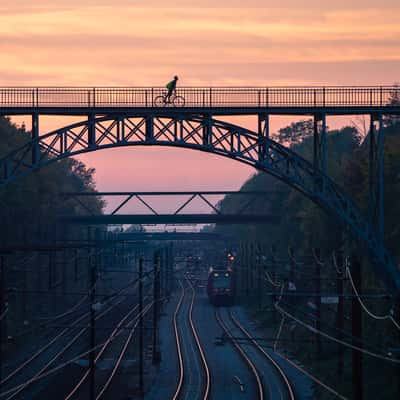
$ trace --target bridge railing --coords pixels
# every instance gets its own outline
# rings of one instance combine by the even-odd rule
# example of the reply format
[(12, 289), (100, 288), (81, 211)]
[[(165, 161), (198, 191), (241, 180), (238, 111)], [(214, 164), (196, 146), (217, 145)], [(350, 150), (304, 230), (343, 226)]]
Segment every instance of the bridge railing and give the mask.
[[(185, 107), (202, 107), (206, 108), (219, 107), (358, 107), (382, 107), (390, 104), (392, 99), (400, 99), (400, 87), (396, 86), (328, 86), (326, 87), (248, 87), (244, 88), (236, 87), (212, 87), (206, 88), (184, 87), (178, 88), (178, 94), (185, 98)], [(166, 93), (166, 89), (158, 87), (151, 88), (139, 87), (36, 87), (2, 87), (0, 91), (0, 108), (33, 108), (58, 107), (62, 108), (83, 107), (93, 108), (100, 107), (154, 107), (154, 99), (158, 96)]]

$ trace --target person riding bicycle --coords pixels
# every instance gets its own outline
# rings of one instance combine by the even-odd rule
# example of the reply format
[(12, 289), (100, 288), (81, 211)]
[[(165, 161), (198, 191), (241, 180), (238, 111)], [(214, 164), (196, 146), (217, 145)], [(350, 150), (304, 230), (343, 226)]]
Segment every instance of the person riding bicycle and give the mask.
[(175, 91), (176, 91), (176, 87), (178, 79), (178, 76), (175, 76), (173, 80), (169, 82), (166, 86), (168, 90), (168, 92), (166, 96), (165, 97), (165, 102), (170, 102), (170, 98)]

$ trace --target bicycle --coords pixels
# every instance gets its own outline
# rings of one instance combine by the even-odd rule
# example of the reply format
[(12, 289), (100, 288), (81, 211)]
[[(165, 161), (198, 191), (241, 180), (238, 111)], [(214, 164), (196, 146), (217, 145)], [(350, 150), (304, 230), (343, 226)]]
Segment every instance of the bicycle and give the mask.
[(157, 96), (154, 100), (154, 105), (157, 107), (166, 107), (167, 105), (171, 105), (175, 107), (184, 107), (185, 103), (185, 98), (181, 96), (177, 96), (175, 92), (168, 98), (170, 99), (166, 100), (167, 96), (167, 93)]

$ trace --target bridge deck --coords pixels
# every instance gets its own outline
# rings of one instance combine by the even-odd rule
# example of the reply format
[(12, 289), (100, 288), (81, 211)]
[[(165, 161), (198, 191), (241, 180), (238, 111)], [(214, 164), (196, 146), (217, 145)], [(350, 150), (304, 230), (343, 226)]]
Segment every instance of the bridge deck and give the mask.
[(233, 87), (210, 87), (206, 88), (184, 87), (178, 89), (177, 94), (185, 99), (184, 107), (172, 106), (157, 108), (155, 101), (156, 97), (166, 93), (166, 89), (158, 87), (148, 88), (121, 87), (117, 88), (104, 87), (0, 87), (0, 114), (7, 115), (41, 113), (39, 114), (68, 115), (106, 114), (114, 112), (139, 113), (153, 112), (168, 113), (182, 111), (186, 113), (206, 113), (222, 115), (255, 114), (267, 112), (273, 114), (311, 114), (315, 113), (342, 114), (356, 114), (382, 112), (400, 114), (400, 103), (392, 100), (400, 98), (400, 87), (394, 86), (331, 86), (327, 87), (249, 87), (245, 88)]

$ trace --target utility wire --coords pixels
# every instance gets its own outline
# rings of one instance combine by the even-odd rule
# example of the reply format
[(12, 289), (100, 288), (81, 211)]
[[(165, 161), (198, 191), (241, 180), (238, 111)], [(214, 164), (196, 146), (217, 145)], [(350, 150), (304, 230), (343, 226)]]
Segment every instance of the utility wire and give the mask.
[(49, 320), (54, 321), (63, 317), (71, 314), (78, 309), (95, 289), (97, 285), (97, 281), (96, 281), (84, 296), (74, 305), (66, 311), (60, 314), (53, 316), (39, 318), (39, 319), (44, 320)]
[[(329, 386), (316, 377), (311, 374), (291, 360), (286, 357), (277, 351), (277, 344), (279, 343), (279, 339), (282, 331), (285, 320), (285, 316), (283, 314), (278, 331), (275, 340), (273, 347), (275, 354), (287, 362), (302, 373), (308, 377), (313, 381), (338, 398), (342, 400), (349, 400), (344, 396), (342, 395), (334, 389)], [(274, 282), (266, 270), (265, 274), (269, 283), (276, 287), (281, 287), (280, 296), (277, 301), (274, 305), (276, 308), (279, 307), (279, 303), (282, 299), (284, 287), (284, 283)]]
[(275, 351), (275, 354), (280, 357), (291, 365), (309, 378), (314, 382), (316, 383), (325, 389), (329, 392), (337, 397), (342, 400), (348, 400), (348, 398), (344, 396), (320, 380), (288, 358), (284, 356), (284, 355), (277, 351)]
[(392, 315), (389, 314), (385, 315), (379, 315), (375, 314), (369, 310), (361, 299), (361, 298), (354, 283), (350, 270), (348, 266), (346, 266), (346, 273), (349, 278), (352, 288), (357, 297), (358, 300), (361, 306), (368, 315), (374, 319), (379, 320), (390, 320), (395, 326), (399, 331), (400, 329), (400, 324), (394, 319)]
[[(119, 331), (112, 335), (105, 341), (93, 347), (65, 362), (43, 373), (20, 384), (19, 385), (0, 393), (0, 397), (3, 397), (13, 393), (14, 392), (25, 386), (38, 381), (50, 375), (55, 373), (60, 370), (75, 362), (84, 357), (103, 346), (108, 342), (109, 343), (115, 340), (118, 336), (124, 332), (124, 329), (119, 329)], [(164, 297), (163, 299), (158, 300), (161, 301), (165, 301)]]
[(281, 314), (293, 320), (314, 333), (318, 333), (322, 336), (335, 342), (341, 344), (346, 347), (352, 348), (370, 356), (378, 359), (391, 362), (396, 364), (400, 364), (400, 359), (394, 359), (390, 357), (385, 356), (366, 350), (358, 346), (356, 346), (338, 339), (323, 332), (319, 330), (300, 320), (285, 310), (276, 303), (275, 307)]
[(321, 266), (325, 266), (325, 262), (322, 262), (317, 256), (315, 252), (315, 250), (316, 249), (312, 248), (312, 254), (315, 262)]
[(343, 270), (342, 269), (338, 267), (336, 255), (336, 254), (335, 250), (332, 254), (333, 262), (333, 264), (335, 268), (338, 275), (342, 275), (343, 274)]
[(378, 352), (380, 351), (385, 352), (377, 347), (372, 346), (367, 343), (359, 338), (355, 337), (351, 334), (347, 332), (329, 324), (325, 322), (320, 318), (317, 318), (314, 314), (308, 313), (302, 310), (298, 307), (293, 306), (287, 303), (282, 301), (283, 304), (294, 309), (296, 309), (300, 311), (303, 315), (307, 317), (313, 321), (319, 321), (324, 324), (331, 329), (332, 329), (339, 333), (344, 335), (350, 339), (355, 340), (359, 343), (368, 347), (372, 350), (373, 349)]
[(6, 316), (9, 310), (8, 306), (7, 306), (0, 316), (0, 321), (4, 319)]

